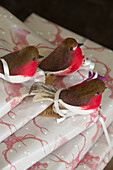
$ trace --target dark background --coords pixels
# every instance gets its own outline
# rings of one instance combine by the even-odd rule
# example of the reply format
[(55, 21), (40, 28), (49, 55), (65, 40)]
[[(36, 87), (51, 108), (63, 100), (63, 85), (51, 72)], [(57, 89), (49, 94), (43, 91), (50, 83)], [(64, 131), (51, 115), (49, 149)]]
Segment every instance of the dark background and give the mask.
[(90, 38), (90, 39), (99, 43), (109, 48), (113, 49), (113, 0), (0, 0), (0, 4), (7, 9), (21, 20), (24, 21), (28, 15), (30, 15), (33, 11), (41, 16), (46, 18), (66, 28), (84, 36)]

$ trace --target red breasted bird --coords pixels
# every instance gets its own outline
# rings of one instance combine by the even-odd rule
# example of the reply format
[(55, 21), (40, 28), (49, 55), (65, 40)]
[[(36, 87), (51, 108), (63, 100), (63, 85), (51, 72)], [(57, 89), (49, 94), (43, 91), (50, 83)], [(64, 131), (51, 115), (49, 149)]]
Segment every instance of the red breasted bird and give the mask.
[(83, 61), (84, 55), (83, 57), (82, 52), (80, 46), (84, 44), (77, 43), (77, 41), (75, 39), (71, 38), (66, 38), (58, 47), (43, 60), (42, 61), (39, 65), (39, 69), (40, 68), (44, 71), (48, 73), (60, 75), (67, 75), (72, 73), (78, 70), (80, 67)]
[(29, 46), (27, 47), (22, 49), (22, 50), (11, 53), (8, 54), (0, 58), (0, 78), (2, 78), (10, 82), (15, 83), (19, 83), (27, 81), (34, 75), (37, 69), (37, 60), (39, 56), (39, 53), (37, 49), (33, 46)]
[(67, 89), (62, 90), (59, 97), (60, 97), (60, 100), (61, 98), (63, 102), (69, 105), (74, 106), (80, 107), (81, 110), (84, 110), (97, 109), (100, 105), (102, 97), (102, 93), (104, 92), (105, 88), (105, 83), (101, 80), (97, 78), (95, 79), (93, 79), (89, 81), (78, 84)]
[[(83, 113), (87, 110), (90, 114), (90, 110), (94, 110), (98, 108), (100, 105), (102, 97), (102, 93), (103, 93), (105, 89), (105, 85), (103, 81), (97, 78), (89, 81), (78, 84), (67, 89), (64, 89), (60, 92), (58, 101), (63, 106), (71, 111), (80, 114), (78, 113)], [(31, 87), (30, 92), (31, 95), (35, 95), (33, 99), (34, 102), (41, 100), (50, 100), (54, 101), (55, 95), (57, 91), (53, 86), (49, 85), (45, 85), (41, 83), (36, 83)]]

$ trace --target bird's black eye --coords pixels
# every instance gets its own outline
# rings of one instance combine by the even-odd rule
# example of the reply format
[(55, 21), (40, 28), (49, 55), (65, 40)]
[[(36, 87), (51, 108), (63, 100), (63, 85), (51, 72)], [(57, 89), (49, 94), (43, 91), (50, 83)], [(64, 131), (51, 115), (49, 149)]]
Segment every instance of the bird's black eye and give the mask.
[(83, 60), (83, 64), (84, 64), (86, 60), (84, 58)]
[(35, 58), (34, 56), (33, 61), (36, 61), (36, 57)]
[(73, 47), (70, 47), (70, 51), (73, 51)]
[(98, 90), (97, 95), (101, 94), (100, 90), (99, 92)]

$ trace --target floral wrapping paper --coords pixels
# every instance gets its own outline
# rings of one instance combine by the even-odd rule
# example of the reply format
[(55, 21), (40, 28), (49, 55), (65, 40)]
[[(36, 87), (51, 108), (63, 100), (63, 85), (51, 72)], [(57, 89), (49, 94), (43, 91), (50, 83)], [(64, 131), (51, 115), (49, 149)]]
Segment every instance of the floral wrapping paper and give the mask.
[[(5, 140), (1, 142), (0, 146), (0, 150), (1, 154), (0, 163), (1, 169), (24, 169), (28, 168), (35, 163), (69, 140), (81, 132), (87, 127), (86, 125), (90, 126), (93, 122), (95, 117), (95, 113), (94, 116), (78, 116), (70, 118), (66, 120), (60, 124), (57, 123), (55, 118), (40, 118), (36, 117), (32, 120), (29, 123)], [(79, 36), (64, 29), (51, 23), (47, 23), (46, 27), (42, 27), (42, 28), (46, 28), (46, 31), (50, 32), (46, 34), (40, 33), (41, 36), (46, 39), (44, 35), (48, 36), (48, 37), (52, 35), (53, 39), (44, 40), (40, 37), (40, 41), (45, 43), (46, 48), (49, 40), (52, 44), (57, 45), (65, 37), (70, 36), (77, 37), (78, 41), (85, 42), (84, 52), (86, 56), (91, 57), (93, 61), (98, 63), (96, 70), (97, 70), (102, 74), (106, 76), (106, 81), (109, 88), (105, 93), (107, 97), (103, 97), (103, 101), (106, 98), (103, 102), (105, 107), (101, 109), (103, 109), (104, 117), (106, 120), (107, 127), (113, 119), (109, 119), (109, 115), (111, 118), (112, 102), (112, 76), (110, 67), (106, 66), (111, 62), (103, 57), (103, 56), (108, 55), (110, 60), (112, 55), (111, 51), (104, 48)], [(38, 39), (39, 35), (33, 32), (29, 43), (31, 45), (37, 44)], [(22, 28), (27, 29), (31, 32), (28, 28), (12, 15), (11, 20), (13, 16), (14, 17), (13, 24), (14, 24), (18, 21), (19, 28), (21, 24), (22, 24)], [(9, 15), (9, 12), (2, 8), (0, 8), (1, 12), (6, 19)], [(98, 121), (95, 125), (96, 127), (94, 135), (99, 136), (99, 125)], [(41, 53), (47, 55), (46, 52), (49, 48), (43, 49), (45, 50), (40, 49)], [(40, 19), (39, 25), (41, 29), (41, 24), (41, 21), (44, 25), (45, 20)], [(5, 116), (10, 117), (17, 115), (14, 113)], [(98, 56), (101, 56), (99, 61), (93, 57), (97, 56), (98, 59)], [(80, 122), (84, 122), (82, 127), (79, 126)], [(15, 49), (17, 49), (19, 43), (15, 44)], [(110, 107), (109, 112), (106, 107), (109, 105)], [(67, 78), (60, 82), (64, 83)], [(52, 26), (52, 30), (48, 27), (50, 25)], [(34, 118), (30, 114), (30, 119)], [(56, 33), (52, 34), (53, 29)], [(34, 44), (34, 38), (37, 41)], [(79, 147), (82, 147), (82, 143), (81, 143)], [(30, 23), (27, 19), (27, 24)], [(37, 29), (38, 34), (40, 30)], [(28, 122), (27, 120), (23, 125)], [(46, 105), (42, 110), (46, 108)], [(104, 58), (101, 62), (102, 57)], [(23, 117), (22, 122), (24, 119), (24, 115)], [(17, 38), (19, 36), (14, 36)], [(89, 46), (93, 44), (90, 48)], [(12, 49), (11, 47), (7, 49)], [(52, 136), (54, 132), (54, 137)], [(106, 64), (103, 63), (106, 61)], [(112, 66), (112, 63), (109, 65)], [(20, 107), (21, 103), (18, 107)], [(35, 23), (37, 26), (36, 22)], [(68, 132), (66, 133), (63, 132)]]

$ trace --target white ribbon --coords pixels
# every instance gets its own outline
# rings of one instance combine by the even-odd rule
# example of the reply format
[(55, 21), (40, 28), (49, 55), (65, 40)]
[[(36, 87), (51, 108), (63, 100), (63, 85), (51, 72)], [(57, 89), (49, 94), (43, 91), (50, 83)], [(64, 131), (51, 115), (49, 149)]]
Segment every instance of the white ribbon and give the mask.
[(96, 79), (98, 77), (98, 73), (96, 72), (94, 76), (93, 75), (92, 79)]
[(104, 121), (102, 117), (100, 116), (99, 115), (99, 120), (103, 128), (106, 139), (110, 149), (111, 147), (112, 149), (111, 142), (107, 129)]
[(3, 65), (3, 68), (4, 74), (7, 80), (10, 80), (9, 75), (9, 68), (7, 62), (3, 59), (2, 58), (0, 59)]
[(64, 113), (62, 109), (62, 111), (60, 110), (58, 101), (59, 99), (59, 95), (62, 90), (63, 89), (59, 89), (55, 94), (54, 102), (54, 106), (53, 111), (55, 109), (57, 113), (61, 116), (66, 118), (67, 117)]
[(25, 77), (21, 75), (17, 75), (13, 76), (15, 75), (10, 75), (9, 72), (9, 68), (7, 62), (2, 58), (0, 58), (1, 61), (3, 66), (4, 74), (0, 73), (0, 78), (1, 78), (9, 82), (14, 83), (22, 83), (27, 81), (31, 79), (31, 77), (27, 76)]
[(93, 70), (95, 66), (95, 63), (94, 63), (90, 60), (89, 59), (85, 59), (85, 63), (83, 63), (81, 67), (80, 66), (79, 71), (82, 70), (87, 70), (91, 72), (91, 76), (88, 78), (92, 77), (90, 78), (95, 79), (98, 77), (98, 73), (96, 71), (94, 77), (93, 74), (94, 74)]
[(41, 82), (45, 83), (45, 74), (43, 70), (40, 70), (34, 74), (33, 78), (35, 82)]
[[(66, 107), (65, 111), (64, 109), (60, 109), (59, 106), (60, 101), (59, 97), (60, 93), (62, 90), (63, 89), (60, 89), (56, 92), (54, 100), (54, 105), (53, 110), (61, 116), (63, 117), (59, 119), (57, 119), (57, 123), (60, 123), (66, 119), (67, 117), (74, 116), (80, 114), (78, 115), (90, 114), (95, 110), (91, 109), (93, 110), (82, 110), (78, 107), (74, 107), (73, 105), (73, 109), (69, 110), (71, 109)], [(104, 133), (109, 147), (110, 148), (112, 147), (111, 144), (110, 138), (106, 127), (105, 123), (103, 119), (100, 115), (98, 115), (94, 122), (96, 123), (98, 119), (99, 120), (103, 128)], [(67, 105), (62, 105), (65, 106), (70, 106), (66, 104)], [(78, 109), (76, 113), (76, 108)]]
[(88, 70), (89, 70), (89, 71), (94, 69), (95, 65), (92, 61), (91, 63), (91, 60), (87, 59), (85, 59), (85, 61), (82, 65), (79, 70), (83, 69)]
[[(61, 100), (59, 99), (59, 95), (62, 90), (63, 89), (60, 89), (55, 93), (54, 104), (53, 110), (61, 116), (66, 118), (69, 117), (74, 116), (80, 114), (81, 115), (85, 115), (90, 114), (94, 112), (94, 109), (88, 110), (84, 110), (80, 109), (80, 107), (71, 106), (71, 105), (65, 103)], [(60, 104), (66, 108), (67, 109), (61, 109), (59, 108), (59, 104)]]

